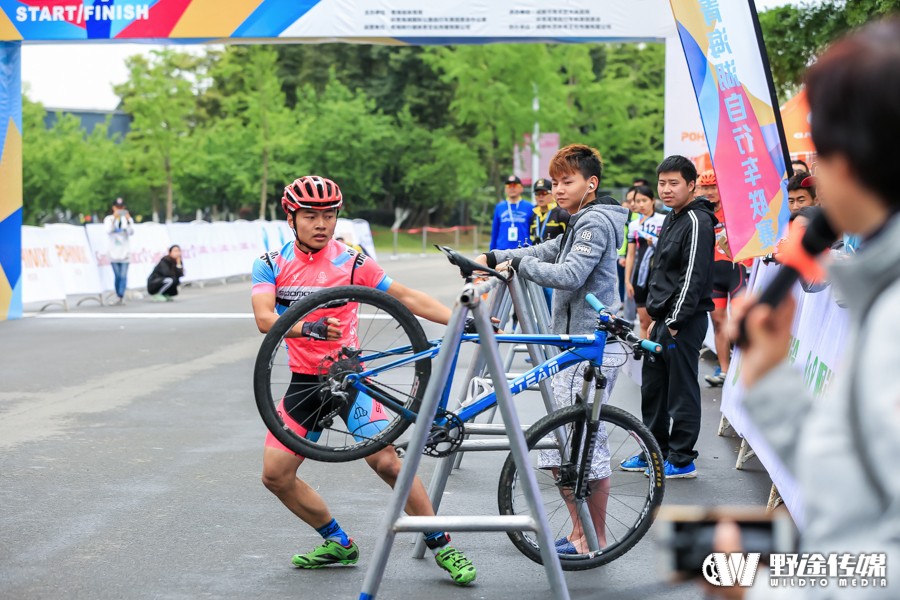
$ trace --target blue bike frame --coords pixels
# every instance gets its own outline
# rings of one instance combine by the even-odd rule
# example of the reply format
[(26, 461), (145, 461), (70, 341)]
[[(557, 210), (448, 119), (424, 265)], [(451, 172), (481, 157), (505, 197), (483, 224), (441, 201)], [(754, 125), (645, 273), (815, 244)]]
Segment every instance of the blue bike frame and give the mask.
[[(606, 332), (598, 329), (594, 334), (576, 335), (540, 335), (496, 334), (496, 339), (498, 343), (532, 344), (568, 348), (565, 352), (547, 360), (515, 378), (509, 384), (510, 394), (515, 395), (559, 372), (583, 361), (588, 361), (595, 366), (601, 366), (608, 336)], [(348, 380), (354, 388), (369, 395), (411, 422), (415, 422), (417, 414), (364, 383), (367, 378), (377, 379), (380, 373), (426, 358), (430, 359), (438, 354), (441, 340), (432, 340), (430, 349), (397, 360), (375, 368), (348, 376)], [(464, 407), (456, 416), (463, 421), (468, 421), (496, 405), (496, 392), (490, 392)], [(378, 358), (409, 352), (411, 348), (407, 346), (358, 357), (361, 363)], [(446, 411), (452, 380), (452, 375), (455, 371), (457, 356), (450, 371), (450, 378), (444, 388), (439, 408)], [(478, 343), (479, 335), (463, 334), (461, 341)], [(438, 418), (435, 423), (443, 426), (445, 419)], [(602, 313), (599, 321), (604, 322), (609, 319)]]

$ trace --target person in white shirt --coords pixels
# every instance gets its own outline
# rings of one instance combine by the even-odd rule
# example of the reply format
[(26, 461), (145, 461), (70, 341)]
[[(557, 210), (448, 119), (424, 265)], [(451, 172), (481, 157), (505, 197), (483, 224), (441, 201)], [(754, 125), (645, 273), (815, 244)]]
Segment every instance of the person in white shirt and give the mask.
[(134, 234), (134, 222), (122, 198), (117, 198), (112, 206), (112, 213), (104, 218), (104, 227), (109, 239), (107, 252), (111, 262), (115, 278), (115, 291), (117, 299), (113, 304), (124, 304), (124, 298), (126, 289), (128, 268), (130, 260), (130, 236)]

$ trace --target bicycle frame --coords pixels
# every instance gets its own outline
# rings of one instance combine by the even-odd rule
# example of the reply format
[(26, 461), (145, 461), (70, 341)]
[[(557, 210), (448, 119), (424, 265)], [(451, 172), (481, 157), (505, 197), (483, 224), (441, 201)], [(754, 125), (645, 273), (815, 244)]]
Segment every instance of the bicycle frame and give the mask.
[[(576, 335), (541, 335), (497, 334), (496, 339), (498, 343), (535, 344), (565, 348), (564, 352), (543, 362), (509, 382), (510, 394), (515, 395), (557, 373), (583, 361), (588, 361), (595, 366), (601, 366), (608, 334), (599, 328), (594, 334)], [(426, 358), (430, 359), (437, 355), (441, 344), (440, 340), (432, 340), (432, 348), (347, 377), (352, 387), (371, 396), (409, 421), (415, 422), (417, 415), (391, 398), (383, 395), (365, 384), (364, 379), (377, 378), (380, 373)], [(482, 396), (464, 407), (456, 416), (465, 423), (496, 405), (496, 392), (492, 391)], [(360, 362), (406, 352), (411, 348), (407, 346), (359, 357)], [(454, 360), (450, 378), (444, 388), (439, 406), (440, 410), (446, 410), (452, 381), (452, 374), (455, 370), (457, 355)], [(460, 341), (477, 342), (480, 336), (463, 334)], [(447, 419), (435, 418), (435, 425), (443, 425)], [(600, 320), (605, 321), (602, 314)]]

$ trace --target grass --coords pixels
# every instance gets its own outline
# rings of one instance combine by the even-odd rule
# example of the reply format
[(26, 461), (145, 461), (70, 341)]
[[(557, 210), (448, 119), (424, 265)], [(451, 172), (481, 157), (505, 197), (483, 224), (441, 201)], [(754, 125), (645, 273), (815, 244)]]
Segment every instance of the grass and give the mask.
[[(474, 231), (459, 231), (458, 239), (456, 232), (438, 233), (428, 232), (425, 253), (430, 254), (439, 252), (434, 248), (435, 244), (446, 245), (467, 254), (475, 253), (474, 238)], [(395, 254), (394, 241), (394, 235), (389, 227), (372, 225), (371, 229), (376, 253), (382, 258), (391, 256)], [(397, 234), (396, 254), (421, 254), (423, 250), (423, 239), (421, 233), (412, 234), (402, 231)], [(478, 252), (487, 252), (489, 240), (489, 232), (484, 232), (479, 227), (478, 236)]]

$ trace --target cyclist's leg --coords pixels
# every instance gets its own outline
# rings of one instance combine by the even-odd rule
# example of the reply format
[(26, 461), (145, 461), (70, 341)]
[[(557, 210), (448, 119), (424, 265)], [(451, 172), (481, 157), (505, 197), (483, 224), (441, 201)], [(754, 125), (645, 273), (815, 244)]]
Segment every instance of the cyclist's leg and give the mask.
[[(297, 477), (297, 471), (305, 458), (292, 452), (277, 440), (271, 432), (267, 431), (263, 460), (262, 482), (288, 509), (312, 527), (319, 528), (330, 522), (332, 517), (324, 500), (313, 488)], [(283, 415), (284, 423), (300, 435), (313, 439), (319, 436), (319, 432), (310, 432), (295, 420), (295, 416), (304, 420), (297, 412), (285, 410), (283, 398), (276, 409)], [(309, 383), (303, 376), (295, 373), (285, 396), (292, 400), (298, 396)]]

